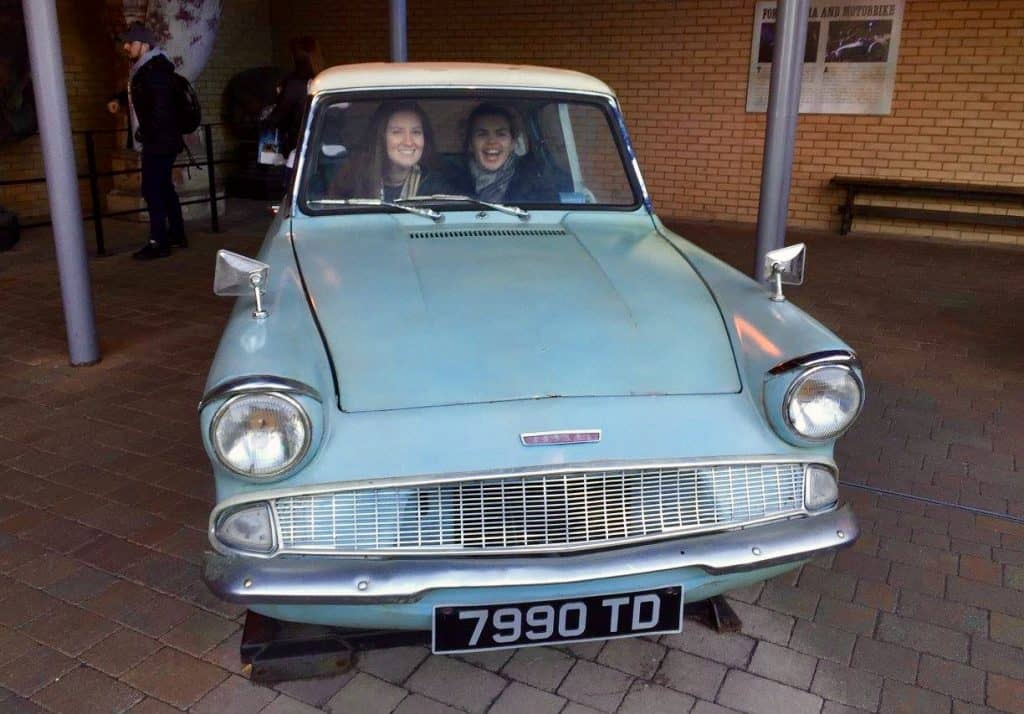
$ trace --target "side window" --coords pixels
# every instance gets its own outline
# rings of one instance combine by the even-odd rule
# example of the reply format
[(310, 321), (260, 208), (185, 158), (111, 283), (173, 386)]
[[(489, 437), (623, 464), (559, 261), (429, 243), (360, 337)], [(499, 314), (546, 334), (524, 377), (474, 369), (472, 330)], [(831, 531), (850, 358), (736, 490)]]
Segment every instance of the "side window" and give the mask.
[(573, 193), (577, 190), (574, 184), (569, 157), (566, 146), (566, 137), (563, 131), (562, 122), (557, 104), (546, 104), (538, 113), (538, 130), (541, 140), (541, 149), (548, 164), (555, 175), (554, 180), (556, 187), (563, 196), (562, 202), (566, 202), (565, 195)]
[(561, 111), (565, 123), (573, 137), (579, 165), (579, 172), (587, 189), (593, 196), (597, 204), (628, 204), (633, 202), (633, 194), (614, 139), (619, 129), (610, 126), (607, 115), (596, 106), (581, 104), (568, 104)]
[(322, 107), (320, 111), (321, 115), (316, 124), (316, 129), (311, 139), (308, 159), (311, 163), (307, 188), (307, 199), (314, 200), (333, 197), (330, 190), (333, 181), (358, 145), (368, 119), (367, 108), (345, 102), (339, 102)]
[(563, 102), (547, 104), (539, 113), (539, 130), (551, 163), (561, 174), (558, 186), (563, 203), (631, 204), (634, 200), (632, 190), (624, 171), (612, 130), (603, 111), (594, 105)]

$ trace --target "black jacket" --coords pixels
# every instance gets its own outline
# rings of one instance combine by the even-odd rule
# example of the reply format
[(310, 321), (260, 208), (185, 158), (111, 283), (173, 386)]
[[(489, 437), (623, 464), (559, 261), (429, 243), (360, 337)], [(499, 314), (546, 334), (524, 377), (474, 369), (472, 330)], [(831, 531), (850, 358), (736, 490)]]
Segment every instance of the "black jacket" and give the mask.
[(268, 125), (277, 128), (279, 133), (279, 146), (281, 154), (287, 158), (288, 154), (296, 147), (301, 129), (301, 122), (306, 103), (309, 79), (295, 73), (291, 73), (282, 81), (277, 101), (273, 110), (264, 122)]
[[(446, 174), (438, 169), (426, 170), (421, 168), (422, 173), (416, 196), (426, 196), (438, 194), (451, 194), (453, 190), (453, 185)], [(383, 186), (383, 200), (394, 201), (400, 196), (401, 186), (392, 187)]]
[(504, 201), (509, 202), (522, 202), (526, 203), (535, 202), (546, 203), (550, 202), (557, 203), (560, 199), (558, 191), (539, 163), (526, 157), (517, 168), (511, 180)]
[[(559, 199), (559, 192), (538, 161), (528, 155), (520, 159), (504, 197), (501, 202), (506, 204), (527, 203), (557, 203)], [(475, 186), (467, 164), (462, 164), (460, 175), (449, 179), (456, 193), (475, 196)]]
[[(177, 154), (183, 149), (184, 145), (177, 121), (173, 83), (175, 68), (172, 62), (164, 55), (156, 55), (139, 68), (131, 80), (130, 98), (138, 121), (138, 128), (135, 139), (141, 143), (143, 154)], [(124, 104), (127, 97), (127, 91), (118, 96)]]

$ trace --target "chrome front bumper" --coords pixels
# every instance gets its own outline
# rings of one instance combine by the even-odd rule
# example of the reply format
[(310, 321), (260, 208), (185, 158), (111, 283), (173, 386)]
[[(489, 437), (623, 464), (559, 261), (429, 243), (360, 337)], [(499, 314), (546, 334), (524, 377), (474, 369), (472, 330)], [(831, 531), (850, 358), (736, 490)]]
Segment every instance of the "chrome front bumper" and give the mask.
[(205, 553), (203, 577), (210, 590), (223, 599), (236, 603), (289, 604), (377, 604), (417, 602), (427, 592), (440, 589), (527, 586), (589, 581), (696, 567), (714, 574), (748, 571), (808, 558), (853, 543), (859, 535), (859, 526), (848, 504), (830, 513), (709, 535), (677, 538), (639, 546), (569, 556), (485, 557), (362, 558), (318, 556), (283, 556), (267, 559)]

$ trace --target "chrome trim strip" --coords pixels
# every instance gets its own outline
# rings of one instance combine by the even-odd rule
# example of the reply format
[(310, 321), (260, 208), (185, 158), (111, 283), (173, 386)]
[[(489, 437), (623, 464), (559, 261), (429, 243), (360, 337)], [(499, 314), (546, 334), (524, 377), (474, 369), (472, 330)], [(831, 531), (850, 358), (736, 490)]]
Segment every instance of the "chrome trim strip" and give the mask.
[(313, 95), (314, 99), (334, 94), (344, 94), (360, 92), (375, 92), (386, 93), (413, 90), (423, 90), (432, 91), (447, 90), (460, 91), (471, 90), (550, 93), (569, 94), (615, 100), (617, 95), (589, 90), (560, 88), (549, 86), (525, 85), (497, 85), (462, 83), (443, 84), (371, 85), (358, 87), (328, 88), (323, 89)]
[[(299, 207), (300, 182), (304, 179), (306, 167), (306, 158), (310, 140), (312, 121), (321, 98), (327, 96), (326, 92), (313, 95), (309, 101), (302, 123), (302, 136), (298, 146), (294, 170), (292, 176), (292, 189), (289, 196), (290, 216), (296, 216), (301, 214)], [(294, 237), (290, 229), (288, 235), (294, 250)]]
[(250, 375), (232, 379), (222, 383), (205, 393), (201, 399), (198, 407), (199, 411), (212, 402), (220, 399), (254, 391), (275, 392), (286, 394), (307, 396), (322, 404), (322, 397), (316, 389), (296, 380), (269, 375)]
[[(520, 434), (521, 444), (525, 446), (567, 445), (593, 443), (600, 442), (603, 436), (603, 429), (563, 429), (550, 431), (532, 432), (524, 432)], [(595, 435), (597, 438), (590, 438), (583, 440), (574, 441), (570, 440), (564, 441), (554, 441), (542, 443), (528, 443), (528, 439), (536, 437), (551, 436), (559, 436), (562, 435)]]
[(207, 552), (204, 557), (203, 579), (212, 592), (222, 599), (237, 603), (276, 603), (296, 605), (413, 603), (432, 590), (490, 587), (543, 586), (669, 571), (689, 567), (699, 567), (714, 575), (759, 569), (783, 563), (809, 559), (823, 552), (850, 545), (859, 537), (859, 526), (849, 504), (820, 515), (711, 535), (675, 539), (648, 545), (561, 557), (523, 558), (363, 558), (295, 557), (268, 559), (224, 556)]
[(795, 369), (830, 364), (838, 364), (851, 366), (859, 370), (862, 366), (858, 356), (853, 352), (845, 350), (828, 350), (800, 356), (774, 366), (768, 371), (768, 375), (777, 375)]
[(641, 191), (643, 204), (649, 213), (654, 213), (653, 203), (640, 169), (637, 155), (620, 106), (616, 97), (611, 99), (612, 110), (628, 159), (628, 165), (632, 170)]

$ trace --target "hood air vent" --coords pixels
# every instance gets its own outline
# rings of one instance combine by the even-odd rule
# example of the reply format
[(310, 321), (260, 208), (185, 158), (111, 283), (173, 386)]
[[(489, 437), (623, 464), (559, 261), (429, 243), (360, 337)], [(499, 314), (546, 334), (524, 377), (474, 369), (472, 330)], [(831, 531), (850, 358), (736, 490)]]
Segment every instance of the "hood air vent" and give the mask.
[(551, 237), (568, 235), (564, 229), (558, 228), (545, 229), (535, 228), (505, 228), (501, 229), (475, 229), (428, 231), (413, 232), (408, 235), (412, 239), (447, 239), (501, 237)]

